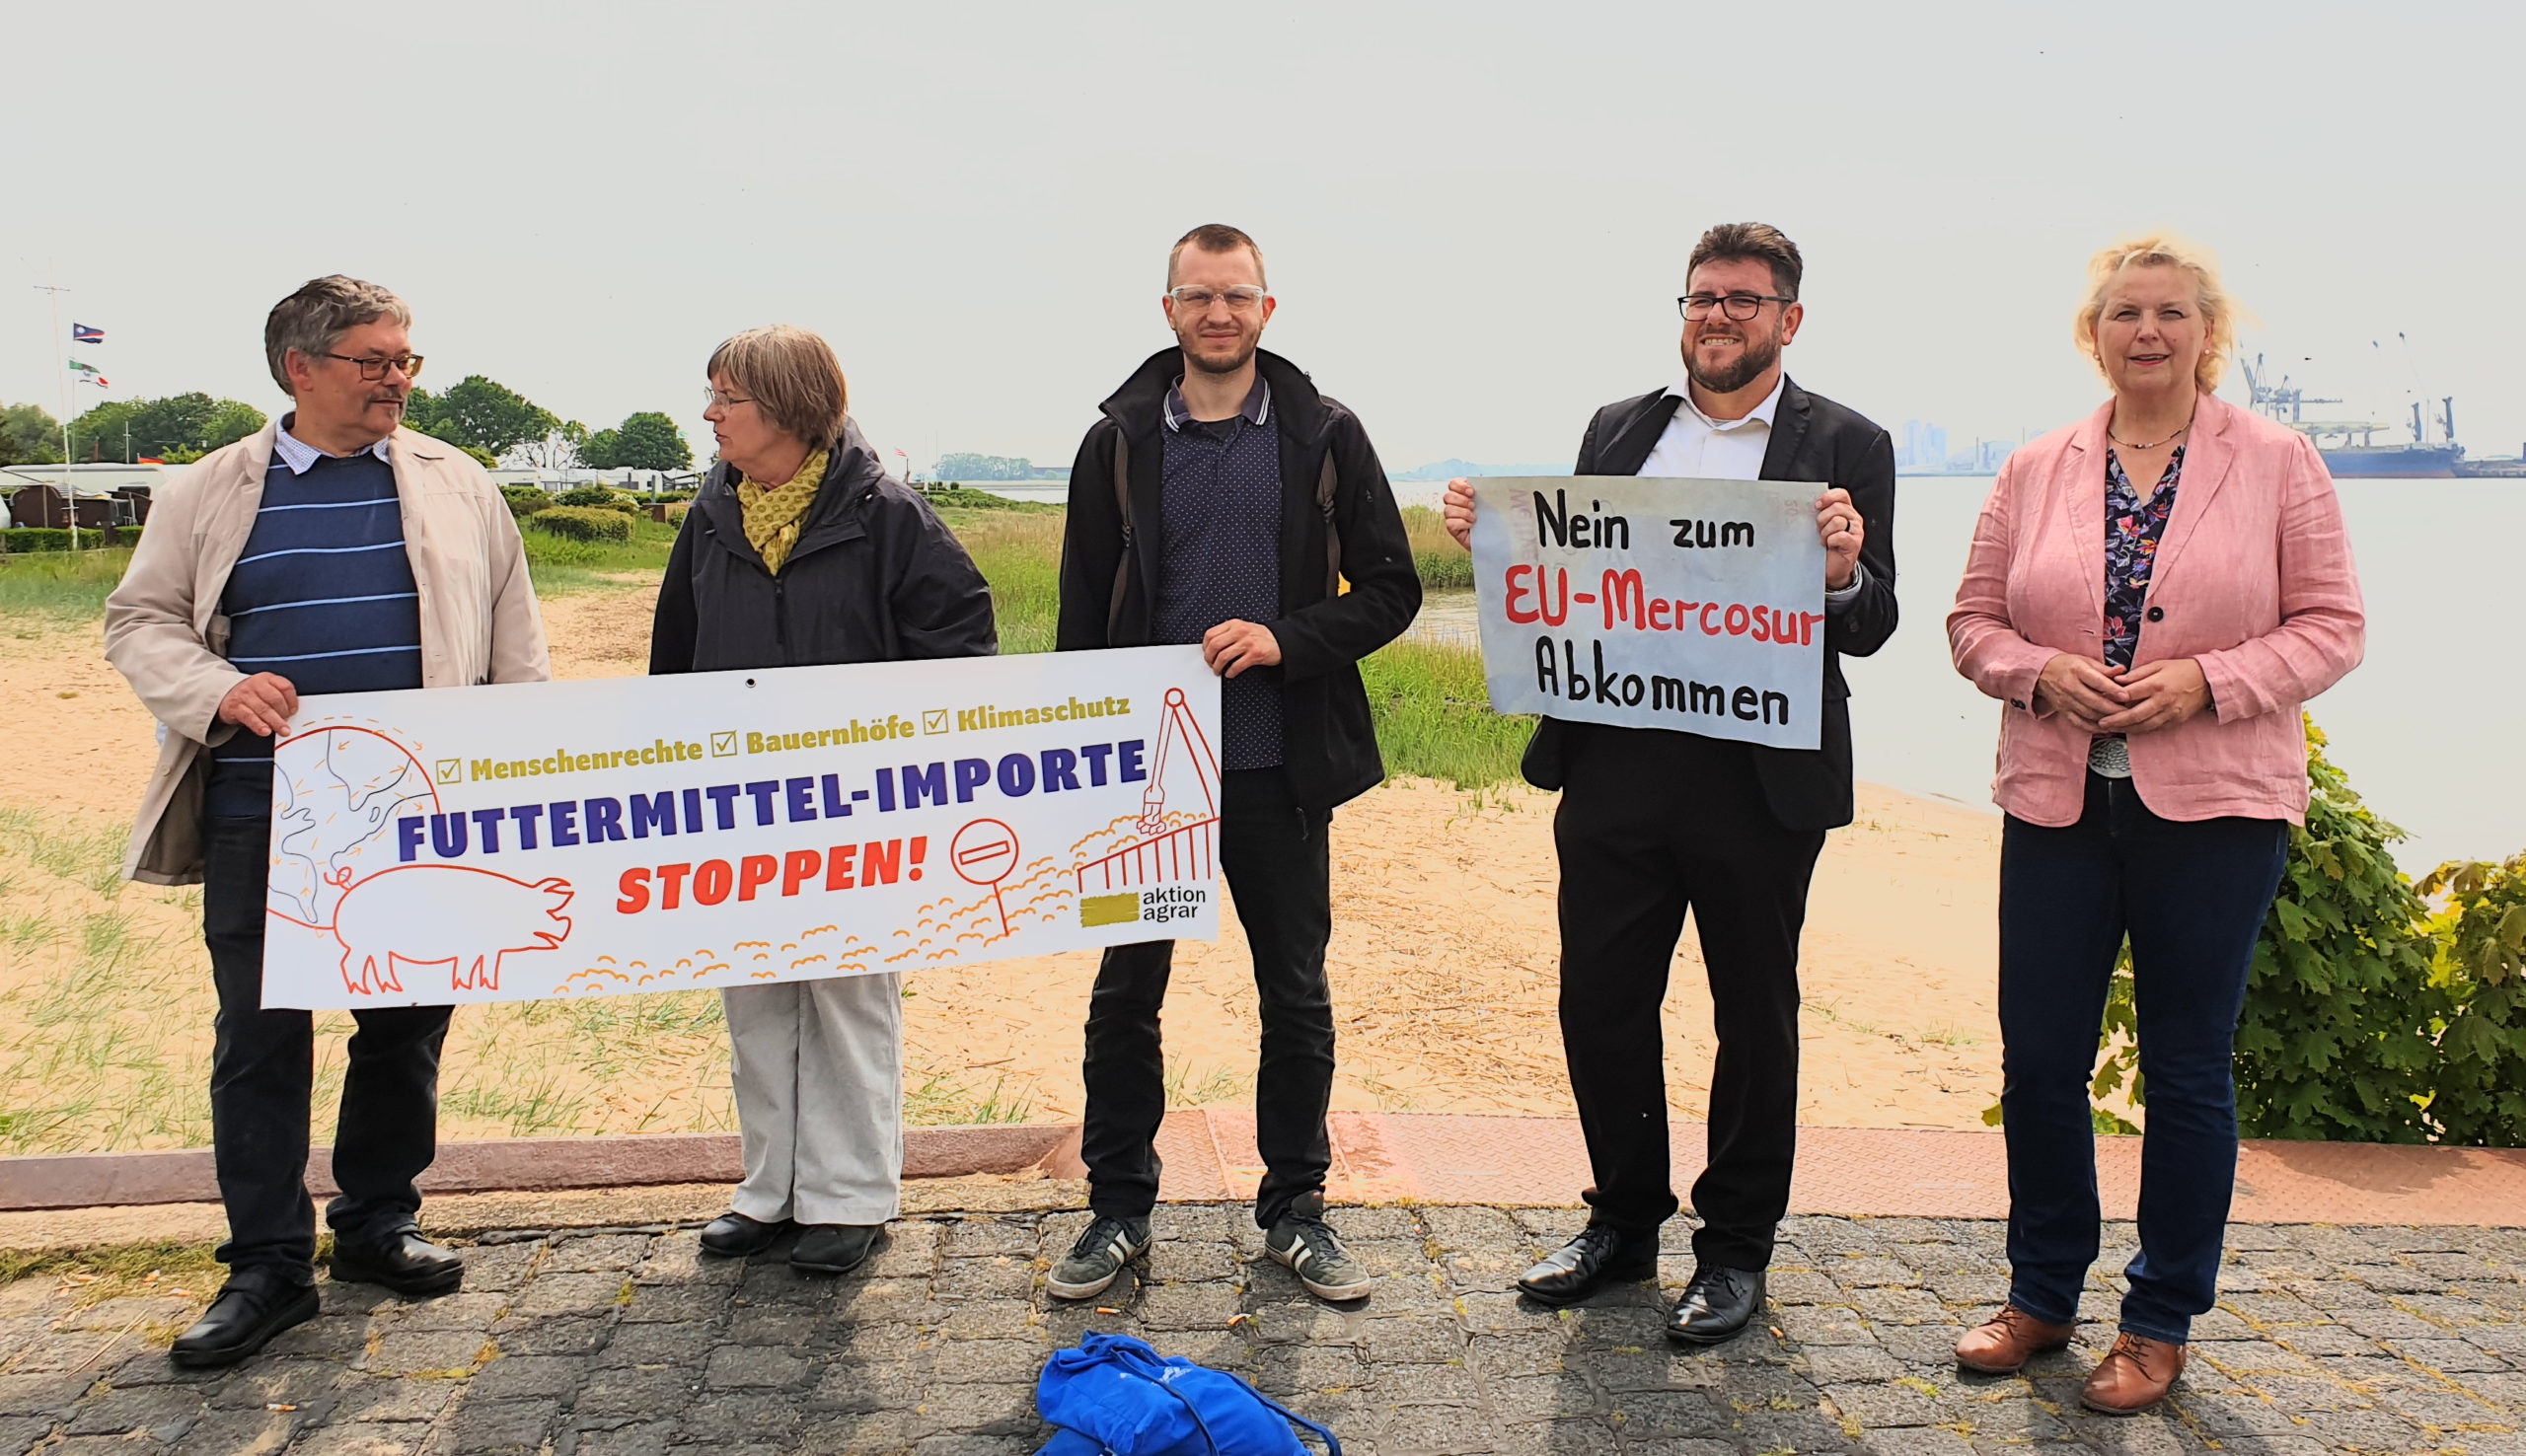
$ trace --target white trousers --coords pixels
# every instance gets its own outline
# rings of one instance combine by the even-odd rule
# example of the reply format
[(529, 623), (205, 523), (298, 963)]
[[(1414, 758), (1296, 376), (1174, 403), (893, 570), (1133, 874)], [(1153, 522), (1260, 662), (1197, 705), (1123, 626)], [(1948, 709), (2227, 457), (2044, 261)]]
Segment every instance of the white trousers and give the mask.
[(732, 1084), (740, 1125), (745, 1177), (731, 1201), (735, 1211), (764, 1222), (790, 1219), (809, 1224), (879, 1224), (897, 1215), (904, 1147), (902, 1128), (902, 1016), (899, 974), (876, 974), (723, 988), (723, 1007), (732, 1045)]

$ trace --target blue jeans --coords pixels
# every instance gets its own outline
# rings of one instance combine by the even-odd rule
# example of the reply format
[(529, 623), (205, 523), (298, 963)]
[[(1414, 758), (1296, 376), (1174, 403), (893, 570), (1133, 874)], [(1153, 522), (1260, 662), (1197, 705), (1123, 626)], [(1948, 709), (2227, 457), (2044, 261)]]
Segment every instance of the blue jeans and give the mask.
[(2289, 841), (2286, 822), (2236, 817), (2176, 823), (2149, 811), (2131, 780), (2089, 775), (2083, 816), (2073, 827), (2043, 828), (2011, 817), (2005, 822), (2001, 865), (1999, 999), (2010, 1196), (2011, 1303), (2042, 1321), (2071, 1323), (2101, 1236), (2089, 1091), (2100, 1022), (2114, 965), (2126, 934), (2130, 940), (2146, 1115), (2138, 1219), (2140, 1252), (2129, 1264), (2119, 1328), (2143, 1337), (2182, 1344), (2192, 1317), (2211, 1309), (2234, 1183), (2237, 1146), (2232, 1046), (2256, 942), (2277, 888)]

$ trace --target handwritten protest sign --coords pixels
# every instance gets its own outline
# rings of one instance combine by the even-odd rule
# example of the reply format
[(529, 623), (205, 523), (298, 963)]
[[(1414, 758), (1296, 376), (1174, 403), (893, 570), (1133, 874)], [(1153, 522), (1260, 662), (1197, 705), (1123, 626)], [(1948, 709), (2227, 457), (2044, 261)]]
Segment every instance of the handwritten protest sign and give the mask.
[(1218, 686), (1194, 646), (308, 696), (276, 750), (263, 1005), (332, 1008), (587, 996), (916, 970), (1161, 938), (1217, 938)]
[(1824, 486), (1798, 482), (1583, 476), (1478, 478), (1472, 547), (1486, 674), (1495, 709), (1622, 726), (1674, 729), (1785, 748), (1818, 747), (1821, 696), (1823, 552), (1815, 528), (1815, 499)]

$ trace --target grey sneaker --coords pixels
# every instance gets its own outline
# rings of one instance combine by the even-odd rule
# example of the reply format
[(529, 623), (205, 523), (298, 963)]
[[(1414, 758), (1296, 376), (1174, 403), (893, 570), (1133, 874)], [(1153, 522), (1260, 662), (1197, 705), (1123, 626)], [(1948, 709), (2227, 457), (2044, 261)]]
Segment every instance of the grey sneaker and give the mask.
[(1151, 1220), (1145, 1217), (1133, 1219), (1096, 1217), (1070, 1250), (1050, 1271), (1046, 1291), (1057, 1298), (1076, 1300), (1091, 1297), (1107, 1289), (1125, 1267), (1145, 1254), (1152, 1242)]
[(1266, 1233), (1266, 1249), (1272, 1258), (1292, 1271), (1309, 1292), (1326, 1301), (1343, 1302), (1364, 1298), (1371, 1292), (1371, 1275), (1345, 1249), (1333, 1229), (1320, 1217), (1295, 1213), (1285, 1216)]

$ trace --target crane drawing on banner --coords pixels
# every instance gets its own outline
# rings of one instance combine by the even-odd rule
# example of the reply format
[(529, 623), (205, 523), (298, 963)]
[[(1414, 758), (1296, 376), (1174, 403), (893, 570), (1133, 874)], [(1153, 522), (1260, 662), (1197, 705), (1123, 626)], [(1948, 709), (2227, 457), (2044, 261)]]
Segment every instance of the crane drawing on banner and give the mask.
[[(1165, 693), (1161, 725), (1138, 823), (1139, 837), (1077, 869), (1079, 892), (1109, 891), (1167, 881), (1206, 880), (1213, 876), (1214, 845), (1219, 822), (1218, 758), (1179, 688)], [(1195, 792), (1180, 793), (1171, 811), (1168, 798), (1169, 766), (1179, 766)]]

